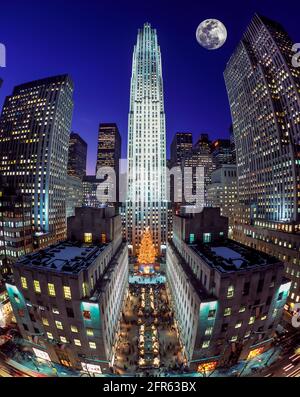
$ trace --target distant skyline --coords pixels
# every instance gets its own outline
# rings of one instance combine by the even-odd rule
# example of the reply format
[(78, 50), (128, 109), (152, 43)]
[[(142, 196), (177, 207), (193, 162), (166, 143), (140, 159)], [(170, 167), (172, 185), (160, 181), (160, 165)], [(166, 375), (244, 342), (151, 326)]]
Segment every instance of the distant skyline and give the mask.
[[(96, 162), (98, 123), (117, 122), (122, 138), (122, 157), (126, 158), (127, 132), (132, 54), (138, 30), (148, 21), (157, 31), (162, 54), (162, 68), (164, 83), (167, 141), (167, 158), (174, 133), (181, 131), (191, 131), (195, 142), (202, 132), (209, 133), (212, 139), (228, 137), (231, 117), (223, 76), (226, 64), (255, 12), (260, 13), (281, 23), (295, 42), (300, 42), (300, 34), (298, 30), (298, 3), (286, 0), (284, 7), (271, 1), (256, 0), (238, 5), (234, 2), (215, 1), (211, 4), (187, 0), (180, 5), (168, 0), (154, 0), (145, 5), (135, 0), (107, 2), (102, 0), (90, 1), (53, 0), (48, 2), (13, 0), (1, 5), (0, 24), (0, 43), (5, 44), (7, 52), (7, 68), (0, 68), (0, 77), (4, 80), (0, 93), (0, 105), (2, 109), (5, 96), (10, 95), (15, 85), (41, 78), (64, 73), (69, 73), (74, 82), (74, 109), (72, 130), (80, 134), (88, 144), (88, 174), (94, 174)], [(206, 18), (220, 19), (227, 27), (228, 37), (223, 47), (214, 51), (208, 51), (197, 43), (195, 34), (198, 24)]]

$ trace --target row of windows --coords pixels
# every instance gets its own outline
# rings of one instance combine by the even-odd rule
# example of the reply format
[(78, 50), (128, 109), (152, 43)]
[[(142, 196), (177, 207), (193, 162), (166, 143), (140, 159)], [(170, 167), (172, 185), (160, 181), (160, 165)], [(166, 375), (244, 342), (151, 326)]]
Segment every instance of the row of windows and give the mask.
[[(68, 286), (63, 286), (63, 291), (65, 299), (67, 299), (71, 300), (72, 298), (71, 292), (71, 288)], [(48, 283), (48, 292), (49, 296), (55, 297), (56, 295), (55, 287), (53, 283)], [(34, 290), (35, 292), (40, 294), (41, 292), (41, 288), (40, 283), (38, 280), (34, 280), (33, 282)], [(26, 277), (21, 277), (21, 284), (23, 289), (28, 289), (28, 285)]]
[[(97, 347), (95, 342), (89, 342), (89, 347), (92, 349), (96, 349)], [(73, 341), (76, 346), (81, 346), (81, 342), (80, 339), (74, 339)], [(69, 343), (66, 338), (67, 337), (61, 336), (60, 335), (60, 339), (62, 343)], [(53, 334), (49, 332), (47, 332), (47, 335), (48, 339), (53, 340)]]

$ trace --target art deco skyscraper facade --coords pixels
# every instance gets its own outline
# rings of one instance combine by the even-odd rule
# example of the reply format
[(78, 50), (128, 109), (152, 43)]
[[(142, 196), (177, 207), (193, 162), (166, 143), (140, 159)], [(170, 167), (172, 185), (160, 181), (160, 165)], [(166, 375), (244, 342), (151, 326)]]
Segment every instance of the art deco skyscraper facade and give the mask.
[(240, 209), (234, 232), (235, 238), (242, 242), (277, 256), (287, 263), (287, 271), (292, 270), (294, 282), (290, 298), (299, 301), (300, 297), (299, 268), (300, 260), (299, 253), (300, 243), (298, 234), (300, 229), (300, 69), (292, 66), (292, 49), (293, 43), (281, 25), (262, 16), (255, 15), (227, 65), (224, 75), (231, 109), (237, 161), (238, 192)]
[(127, 230), (129, 243), (133, 245), (133, 253), (139, 247), (141, 236), (146, 227), (150, 227), (156, 247), (160, 250), (166, 241), (167, 230), (166, 187), (166, 137), (161, 54), (156, 32), (149, 23), (145, 23), (143, 29), (139, 30), (133, 56), (130, 101), (130, 107), (128, 125), (128, 178), (127, 205)]
[(0, 172), (6, 179), (9, 186), (17, 188), (23, 194), (30, 195), (32, 203), (32, 226), (38, 236), (52, 235), (54, 240), (64, 239), (66, 235), (66, 218), (65, 207), (67, 166), (68, 158), (68, 147), (73, 105), (72, 96), (73, 84), (68, 75), (60, 75), (35, 81), (20, 85), (14, 88), (12, 95), (6, 98), (0, 120)]

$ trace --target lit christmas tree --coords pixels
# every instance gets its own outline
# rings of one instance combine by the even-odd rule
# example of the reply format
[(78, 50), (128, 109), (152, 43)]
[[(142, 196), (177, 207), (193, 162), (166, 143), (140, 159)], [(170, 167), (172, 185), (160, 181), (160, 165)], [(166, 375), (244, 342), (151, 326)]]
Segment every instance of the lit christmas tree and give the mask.
[(152, 236), (149, 227), (148, 227), (144, 233), (141, 242), (139, 249), (138, 262), (140, 264), (153, 264), (155, 261), (156, 256), (156, 252), (155, 245), (154, 247)]

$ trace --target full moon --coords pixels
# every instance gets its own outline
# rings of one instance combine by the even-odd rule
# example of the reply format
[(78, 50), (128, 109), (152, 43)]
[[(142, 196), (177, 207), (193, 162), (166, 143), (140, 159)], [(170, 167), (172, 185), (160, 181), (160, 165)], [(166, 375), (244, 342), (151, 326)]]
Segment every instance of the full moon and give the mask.
[(219, 49), (225, 42), (227, 37), (227, 32), (226, 28), (222, 22), (216, 19), (206, 19), (200, 23), (196, 31), (196, 37), (199, 44), (203, 47), (209, 50)]

